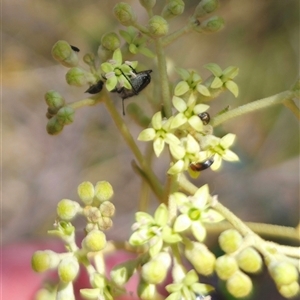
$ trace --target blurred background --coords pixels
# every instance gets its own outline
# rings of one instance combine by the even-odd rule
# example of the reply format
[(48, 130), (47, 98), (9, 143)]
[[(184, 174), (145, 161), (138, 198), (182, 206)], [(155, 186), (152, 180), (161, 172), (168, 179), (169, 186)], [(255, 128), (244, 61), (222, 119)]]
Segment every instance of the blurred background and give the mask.
[[(138, 206), (141, 180), (134, 175), (130, 163), (133, 157), (102, 104), (76, 110), (75, 122), (57, 136), (49, 136), (46, 131), (46, 105), (44, 99), (45, 92), (53, 88), (61, 93), (69, 103), (84, 98), (84, 88), (69, 87), (63, 78), (68, 69), (58, 64), (51, 56), (51, 48), (57, 40), (63, 39), (80, 48), (82, 57), (87, 51), (96, 53), (102, 36), (106, 32), (124, 29), (112, 15), (112, 8), (118, 2), (114, 0), (57, 1), (37, 0), (18, 1), (3, 1), (2, 58), (2, 130), (2, 199), (2, 241), (4, 245), (35, 240), (46, 237), (46, 232), (52, 227), (56, 214), (56, 204), (63, 198), (77, 200), (77, 185), (88, 180), (94, 183), (101, 180), (108, 180), (114, 188), (115, 194), (113, 201), (116, 207), (114, 227), (108, 233), (109, 238), (122, 240), (130, 235), (130, 228)], [(241, 89), (238, 98), (227, 92), (213, 102), (209, 112), (212, 116), (227, 106), (232, 108), (285, 91), (294, 84), (299, 72), (299, 2), (295, 0), (257, 0), (251, 1), (221, 0), (221, 8), (215, 13), (225, 19), (226, 28), (217, 34), (207, 35), (190, 33), (166, 49), (170, 66), (170, 77), (175, 83), (178, 79), (174, 70), (175, 66), (196, 69), (204, 79), (210, 74), (202, 66), (211, 62), (219, 64), (223, 69), (231, 65), (238, 66), (240, 71), (236, 81)], [(233, 150), (240, 156), (240, 162), (235, 164), (225, 163), (223, 169), (217, 173), (207, 170), (194, 182), (199, 186), (209, 183), (212, 194), (218, 194), (220, 201), (243, 220), (291, 226), (296, 226), (299, 220), (299, 125), (294, 115), (283, 106), (275, 106), (234, 119), (216, 129), (220, 137), (231, 131), (238, 136)], [(186, 1), (185, 14), (171, 21), (170, 32), (183, 26), (199, 1)], [(146, 90), (149, 94), (155, 88), (156, 74), (155, 61), (138, 55), (134, 59), (146, 68), (153, 70), (153, 81)], [(162, 156), (154, 163), (155, 171), (163, 181), (168, 162)], [(140, 23), (146, 24), (147, 16), (138, 1), (127, 1), (136, 11)], [(140, 130), (126, 115), (125, 120), (136, 138)], [(125, 105), (134, 102), (144, 105), (143, 94), (125, 101)], [(121, 113), (121, 100), (113, 94), (114, 100)], [(158, 205), (153, 197), (152, 209)], [(158, 3), (156, 14), (162, 9)]]

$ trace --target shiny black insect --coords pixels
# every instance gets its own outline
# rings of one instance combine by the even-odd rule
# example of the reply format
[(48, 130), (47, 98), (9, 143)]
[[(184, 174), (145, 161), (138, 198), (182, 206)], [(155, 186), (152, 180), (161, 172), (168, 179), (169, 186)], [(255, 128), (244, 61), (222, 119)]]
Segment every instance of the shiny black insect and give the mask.
[(204, 125), (207, 125), (210, 121), (210, 116), (207, 112), (203, 112), (203, 113), (198, 114), (198, 116), (201, 120)]
[(139, 72), (137, 72), (133, 69), (132, 69), (134, 73), (135, 74), (130, 77), (129, 77), (124, 74), (123, 74), (129, 82), (132, 88), (131, 90), (127, 89), (124, 87), (114, 89), (112, 92), (117, 92), (120, 96), (122, 99), (122, 105), (123, 115), (125, 115), (124, 102), (125, 99), (138, 95), (150, 82), (151, 80), (150, 72), (151, 74), (152, 70), (147, 70)]
[(80, 52), (80, 49), (78, 47), (71, 45), (70, 44), (71, 49), (76, 52)]
[(91, 94), (95, 94), (99, 93), (102, 89), (104, 82), (101, 80), (100, 80), (95, 84), (90, 86), (85, 92)]
[(195, 163), (190, 164), (190, 167), (193, 171), (198, 172), (208, 169), (214, 162), (214, 161), (213, 157), (211, 157), (205, 161), (201, 162)]
[[(125, 115), (124, 102), (125, 99), (138, 95), (150, 82), (151, 80), (150, 72), (151, 74), (152, 70), (147, 70), (139, 72), (136, 72), (133, 68), (132, 70), (134, 74), (130, 76), (127, 76), (121, 71), (123, 75), (128, 81), (133, 89), (127, 89), (124, 87), (119, 88), (115, 88), (112, 92), (115, 92), (119, 94), (122, 99), (122, 105), (123, 115)], [(92, 85), (85, 91), (86, 93), (95, 94), (99, 93), (102, 90), (104, 82), (100, 79), (96, 84)]]

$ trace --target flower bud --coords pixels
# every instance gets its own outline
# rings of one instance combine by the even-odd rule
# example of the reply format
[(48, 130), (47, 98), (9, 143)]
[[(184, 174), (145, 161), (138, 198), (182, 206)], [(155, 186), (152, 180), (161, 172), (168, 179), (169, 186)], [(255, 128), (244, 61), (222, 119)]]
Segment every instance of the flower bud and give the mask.
[(93, 200), (95, 193), (93, 184), (91, 182), (85, 181), (87, 182), (83, 182), (78, 186), (77, 191), (78, 194), (80, 198), (84, 204), (90, 204), (94, 201)]
[(162, 17), (163, 17), (166, 19), (170, 19), (179, 15), (181, 15), (184, 11), (185, 5), (183, 1), (181, 0), (171, 0), (163, 9), (162, 13)]
[(101, 204), (99, 208), (100, 211), (102, 216), (105, 217), (112, 217), (114, 215), (115, 211), (115, 207), (111, 202), (107, 201), (106, 201), (102, 203)]
[(73, 123), (74, 119), (75, 111), (72, 107), (68, 106), (67, 106), (60, 108), (57, 113), (57, 118), (58, 122), (59, 122), (63, 125), (68, 125), (72, 123)]
[(157, 293), (156, 288), (154, 284), (144, 283), (146, 282), (141, 281), (138, 286), (137, 292), (138, 290), (138, 296), (139, 296), (141, 300), (148, 300), (157, 299)]
[(96, 81), (96, 79), (93, 74), (90, 73), (78, 67), (73, 67), (75, 68), (71, 68), (66, 74), (66, 80), (69, 85), (74, 86), (80, 87), (85, 85), (89, 83), (95, 83)]
[(171, 264), (171, 258), (169, 253), (162, 252), (157, 255), (151, 260), (142, 266), (142, 268), (141, 275), (144, 281), (151, 284), (158, 284), (163, 282), (166, 277), (169, 268)]
[(67, 257), (63, 259), (62, 260), (58, 266), (58, 273), (60, 280), (66, 283), (69, 282), (74, 281), (79, 271), (79, 264), (76, 258), (74, 257)]
[(122, 286), (128, 282), (128, 281), (132, 276), (136, 268), (136, 261), (134, 260), (128, 260), (114, 267), (113, 268), (110, 273), (110, 275), (112, 279), (118, 286)]
[(216, 259), (213, 253), (208, 250), (206, 246), (200, 243), (194, 242), (193, 242), (191, 247), (186, 247), (185, 251), (185, 255), (186, 257), (191, 263), (194, 267), (197, 272), (202, 275), (207, 276), (213, 273)]
[(168, 22), (163, 18), (160, 16), (156, 15), (149, 19), (148, 28), (149, 26), (149, 31), (152, 35), (154, 37), (160, 37), (165, 36), (168, 32)]
[(61, 40), (57, 42), (56, 42), (52, 48), (52, 55), (54, 59), (58, 61), (63, 65), (67, 67), (73, 67), (77, 66), (79, 61), (78, 57), (76, 53), (66, 41)]
[(43, 251), (36, 251), (33, 255), (31, 260), (31, 264), (32, 268), (35, 272), (43, 272), (48, 270), (49, 269), (57, 267), (57, 266), (59, 262), (59, 255), (56, 253), (50, 250), (47, 250)]
[(47, 129), (48, 134), (53, 135), (59, 134), (63, 129), (64, 126), (58, 122), (56, 115), (47, 122), (46, 131)]
[(135, 24), (137, 18), (132, 8), (129, 4), (123, 2), (119, 2), (121, 3), (116, 4), (114, 8), (113, 7), (113, 12), (115, 16), (121, 24), (125, 26), (129, 26)]
[(95, 197), (101, 202), (108, 201), (113, 195), (114, 194), (113, 189), (110, 183), (106, 181), (100, 181), (96, 183), (95, 188)]
[(241, 269), (246, 272), (251, 273), (256, 273), (260, 271), (262, 267), (263, 264), (262, 259), (260, 255), (254, 248), (250, 247), (243, 250), (238, 254), (237, 259), (238, 264)]
[(99, 208), (92, 206), (86, 206), (83, 210), (83, 215), (87, 218), (88, 222), (90, 222), (95, 223), (99, 221), (101, 217), (101, 214)]
[(224, 21), (221, 17), (215, 16), (214, 16), (200, 23), (198, 26), (194, 27), (194, 30), (200, 33), (211, 33), (220, 31), (224, 26)]
[(239, 232), (234, 229), (229, 229), (224, 231), (220, 234), (220, 235), (218, 239), (219, 244), (222, 250), (226, 253), (232, 253), (236, 251), (241, 245), (243, 241), (243, 237), (242, 236)]
[(223, 256), (218, 257), (215, 264), (215, 269), (219, 278), (223, 280), (227, 280), (230, 277), (236, 272), (239, 270), (238, 265), (236, 261), (233, 257), (227, 255), (223, 255)]
[(139, 0), (140, 4), (147, 9), (151, 9), (155, 6), (156, 2), (156, 0)]
[(53, 90), (51, 90), (47, 92), (44, 97), (47, 104), (49, 108), (53, 109), (56, 111), (65, 105), (65, 100), (61, 94)]
[(94, 252), (99, 251), (100, 251), (105, 248), (106, 244), (106, 237), (104, 233), (98, 230), (91, 230), (87, 235), (82, 241), (82, 247), (88, 251)]
[(239, 271), (238, 271), (229, 278), (226, 283), (226, 287), (230, 294), (237, 298), (240, 298), (245, 297), (250, 294), (251, 291), (253, 286), (251, 280), (249, 276)]
[(293, 282), (298, 280), (298, 272), (296, 268), (293, 264), (287, 262), (281, 261), (283, 262), (273, 262), (268, 266), (270, 274), (273, 279), (278, 286), (287, 285), (291, 284)]
[(80, 210), (80, 205), (76, 202), (68, 199), (64, 199), (60, 201), (57, 206), (57, 213), (60, 218), (64, 220), (70, 220), (75, 217), (79, 210)]
[(112, 32), (109, 32), (111, 33), (104, 34), (101, 39), (101, 44), (102, 48), (109, 51), (113, 51), (117, 49), (118, 48), (120, 48), (120, 43), (121, 45), (120, 39), (116, 33)]
[(300, 288), (298, 283), (299, 282), (295, 281), (288, 285), (283, 285), (279, 287), (278, 288), (279, 291), (281, 295), (285, 298), (293, 298), (298, 295), (299, 295)]
[(195, 10), (194, 17), (196, 18), (200, 18), (216, 10), (217, 9), (219, 5), (219, 1), (217, 0), (202, 0), (198, 5)]
[(110, 229), (112, 227), (113, 223), (111, 219), (112, 218), (106, 217), (101, 217), (99, 221), (98, 220), (98, 225), (99, 229), (103, 231), (106, 230)]

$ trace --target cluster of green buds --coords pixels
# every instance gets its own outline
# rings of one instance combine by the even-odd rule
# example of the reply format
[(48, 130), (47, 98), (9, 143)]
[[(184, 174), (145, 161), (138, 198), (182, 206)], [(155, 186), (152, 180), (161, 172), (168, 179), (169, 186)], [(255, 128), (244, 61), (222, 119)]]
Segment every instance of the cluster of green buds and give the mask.
[[(216, 258), (203, 243), (206, 235), (205, 223), (214, 223), (222, 221), (223, 217), (211, 207), (215, 199), (209, 193), (208, 185), (204, 185), (196, 191), (194, 195), (190, 196), (177, 192), (170, 195), (169, 200), (174, 215), (172, 216), (165, 204), (161, 204), (156, 210), (153, 217), (146, 212), (137, 212), (135, 217), (137, 221), (132, 225), (133, 233), (128, 241), (131, 245), (137, 247), (144, 247), (144, 253), (139, 257), (138, 261), (132, 261), (121, 266), (117, 266), (111, 273), (112, 280), (121, 287), (129, 280), (135, 270), (140, 271), (141, 275), (138, 291), (140, 299), (154, 299), (157, 292), (156, 286), (164, 281), (169, 271), (171, 271), (174, 284), (167, 285), (166, 288), (170, 295), (165, 299), (195, 299), (196, 295), (205, 295), (212, 291), (212, 287), (208, 285), (199, 283), (197, 274), (208, 275), (213, 274)], [(180, 256), (185, 256), (190, 262), (194, 268), (188, 271), (180, 262)]]
[[(263, 264), (263, 258), (255, 248), (255, 244), (250, 247), (246, 241), (239, 232), (234, 229), (228, 229), (220, 234), (219, 239), (219, 246), (226, 253), (216, 259), (215, 270), (219, 278), (225, 281), (227, 289), (235, 298), (242, 298), (248, 296), (251, 292), (253, 288), (252, 280), (248, 274), (257, 274), (262, 270)], [(298, 284), (299, 273), (295, 265), (288, 261), (285, 261), (285, 257), (278, 257), (273, 255), (271, 250), (265, 257), (268, 266), (269, 272), (275, 282), (279, 292), (286, 298), (291, 298), (295, 296), (299, 293), (299, 282)]]
[[(55, 224), (55, 228), (49, 231), (49, 234), (56, 236), (63, 240), (68, 251), (64, 253), (59, 253), (49, 250), (35, 252), (32, 258), (32, 268), (37, 272), (44, 272), (51, 269), (57, 269), (58, 275), (60, 281), (57, 290), (57, 299), (75, 299), (73, 287), (73, 283), (79, 272), (79, 267), (81, 263), (86, 266), (89, 272), (91, 285), (95, 288), (91, 289), (83, 289), (80, 293), (88, 299), (92, 295), (102, 298), (104, 294), (109, 294), (110, 285), (108, 280), (105, 276), (105, 270), (101, 269), (101, 265), (100, 260), (103, 259), (102, 251), (106, 246), (106, 236), (103, 231), (109, 229), (112, 225), (111, 217), (114, 215), (115, 209), (110, 200), (113, 195), (113, 190), (111, 185), (105, 181), (99, 181), (95, 186), (89, 182), (83, 182), (78, 187), (78, 195), (84, 206), (81, 206), (78, 202), (68, 199), (63, 199), (58, 203), (57, 208), (58, 219)], [(81, 243), (81, 247), (78, 247), (75, 241), (75, 228), (70, 221), (79, 215), (85, 216), (87, 224), (85, 228), (86, 234)], [(99, 260), (98, 264), (99, 268), (95, 269), (92, 264), (92, 257)], [(104, 299), (113, 299), (112, 295), (111, 298)]]
[(172, 162), (167, 174), (175, 175), (187, 170), (192, 177), (197, 177), (200, 173), (192, 166), (196, 164), (202, 163), (209, 159), (213, 162), (211, 166), (211, 170), (218, 170), (221, 166), (222, 160), (231, 161), (238, 161), (238, 156), (229, 149), (235, 141), (235, 135), (230, 133), (220, 138), (213, 135), (213, 127), (208, 124), (210, 118), (203, 118), (203, 116), (209, 116), (206, 112), (210, 107), (203, 101), (207, 101), (226, 88), (236, 96), (238, 93), (238, 88), (232, 79), (238, 74), (238, 68), (234, 67), (229, 67), (223, 71), (218, 65), (210, 64), (205, 67), (214, 74), (203, 83), (202, 78), (193, 70), (177, 69), (182, 79), (175, 87), (172, 103), (177, 112), (169, 118), (163, 118), (160, 111), (154, 114), (151, 123), (152, 126), (142, 131), (138, 137), (138, 140), (145, 141), (153, 141), (153, 148), (157, 157), (159, 157), (167, 143), (172, 157)]

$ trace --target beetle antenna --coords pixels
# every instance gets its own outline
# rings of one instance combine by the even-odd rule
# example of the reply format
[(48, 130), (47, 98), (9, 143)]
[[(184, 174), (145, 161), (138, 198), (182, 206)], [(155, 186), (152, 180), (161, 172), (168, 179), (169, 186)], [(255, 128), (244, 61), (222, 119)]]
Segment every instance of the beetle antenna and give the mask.
[(125, 112), (124, 103), (124, 98), (122, 98), (122, 106), (123, 116), (125, 116)]

